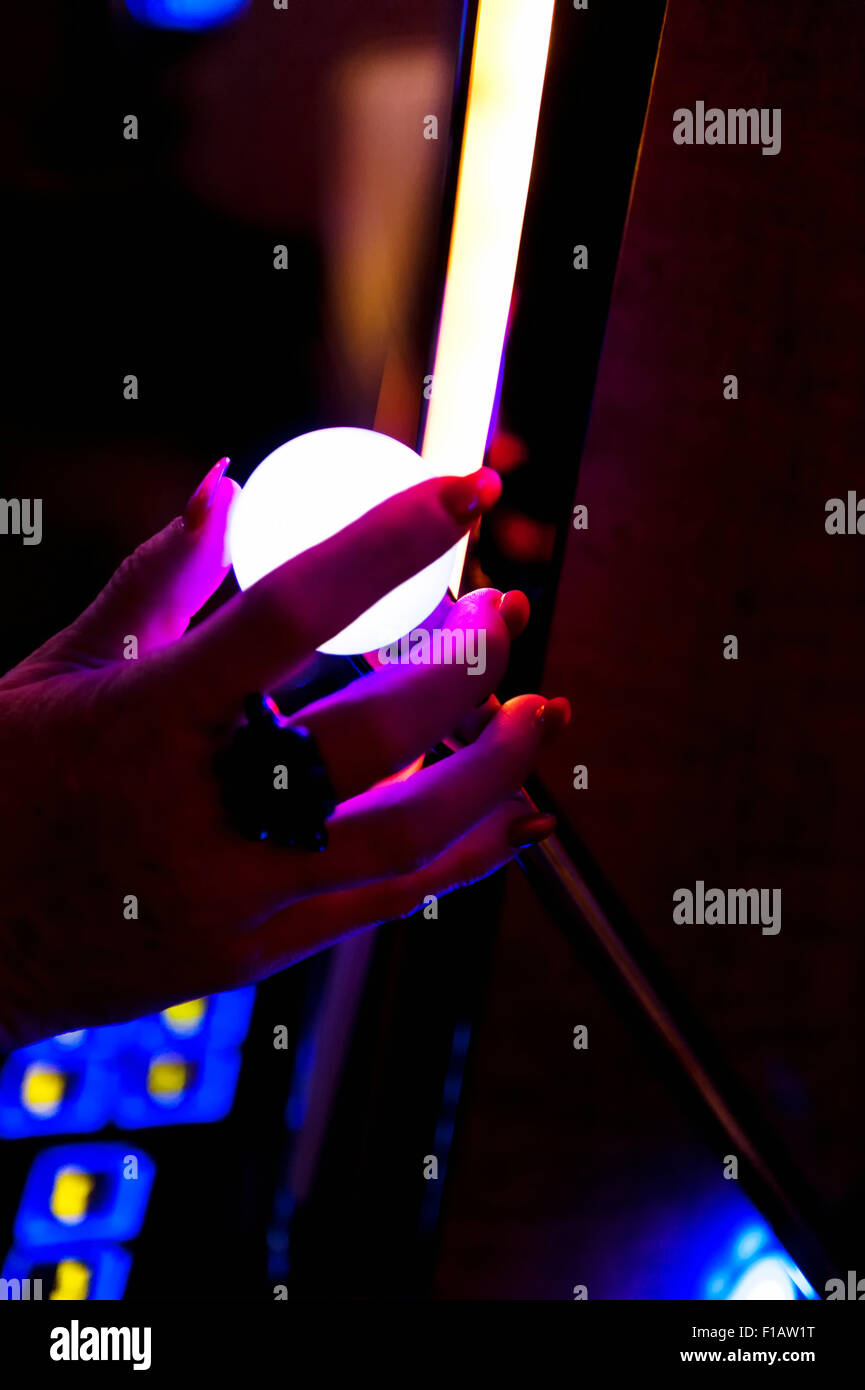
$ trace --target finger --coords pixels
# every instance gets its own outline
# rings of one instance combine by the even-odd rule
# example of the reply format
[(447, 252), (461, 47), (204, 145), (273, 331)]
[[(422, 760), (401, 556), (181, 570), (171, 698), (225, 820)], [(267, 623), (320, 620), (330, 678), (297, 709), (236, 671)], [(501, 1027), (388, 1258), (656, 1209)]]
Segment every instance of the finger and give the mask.
[[(502, 706), (496, 695), (492, 694), (465, 715), (442, 740), (453, 751), (475, 740)], [(518, 590), (505, 592), (500, 607), (500, 612), (508, 628), (511, 640), (518, 638), (526, 628), (530, 615), (530, 604), (525, 594)]]
[(234, 718), (247, 692), (272, 688), (318, 648), (382, 597), (454, 547), (473, 520), (496, 501), (502, 484), (493, 470), (482, 469), (470, 477), (429, 479), (387, 500), (338, 533), (271, 572), (227, 604), (189, 636), (179, 649), (173, 675), (182, 682), (185, 694), (216, 719)]
[(326, 852), (316, 855), (295, 852), (269, 853), (266, 845), (244, 856), (244, 882), (252, 901), (270, 902), (274, 911), (280, 900), (286, 904), (290, 898), (305, 897), (416, 872), (486, 817), (500, 802), (517, 793), (533, 765), (542, 742), (563, 727), (571, 715), (567, 700), (545, 701), (538, 695), (523, 695), (506, 702), (475, 743), (403, 780), (386, 782), (339, 806), (328, 822), (329, 842)]
[(440, 628), (415, 630), (401, 652), (407, 664), (387, 665), (330, 697), (302, 709), (291, 721), (312, 731), (340, 801), (350, 798), (397, 771), (444, 738), (486, 700), (506, 670), (510, 647), (510, 631), (502, 611), (513, 611), (498, 590), (486, 589), (465, 596), (450, 608)]
[(33, 661), (79, 666), (95, 665), (145, 653), (177, 639), (184, 632), (190, 620), (222, 582), (229, 569), (225, 552), (225, 534), (230, 507), (240, 488), (222, 475), (229, 462), (226, 458), (212, 468), (189, 503), (185, 513), (136, 549), (121, 565), (107, 585), (80, 617), (33, 655)]
[(474, 742), (502, 706), (496, 695), (492, 694), (464, 717), (442, 741), (454, 752), (467, 744)]
[(280, 912), (254, 933), (244, 945), (252, 978), (261, 978), (283, 969), (315, 951), (326, 948), (353, 931), (409, 916), (458, 888), (480, 880), (506, 865), (523, 849), (548, 837), (555, 830), (555, 818), (535, 812), (522, 797), (508, 798), (465, 835), (423, 869), (370, 886), (329, 894), (310, 902), (298, 903)]
[(512, 640), (518, 638), (526, 628), (530, 617), (530, 605), (527, 597), (521, 590), (509, 590), (503, 596), (501, 607), (501, 613), (508, 627)]
[(506, 702), (474, 743), (403, 782), (385, 784), (339, 806), (330, 824), (328, 857), (332, 857), (331, 873), (339, 884), (350, 886), (422, 868), (485, 817), (502, 800), (517, 793), (533, 767), (542, 741), (557, 731), (570, 713), (567, 701), (545, 701), (538, 695), (523, 695)]

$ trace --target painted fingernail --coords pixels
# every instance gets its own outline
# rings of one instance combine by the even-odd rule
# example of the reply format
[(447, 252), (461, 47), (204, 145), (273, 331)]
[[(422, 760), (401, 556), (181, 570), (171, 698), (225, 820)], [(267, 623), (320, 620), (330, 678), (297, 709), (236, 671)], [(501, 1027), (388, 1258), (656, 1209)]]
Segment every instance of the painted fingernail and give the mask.
[(496, 601), (495, 606), (500, 612), (512, 639), (519, 637), (526, 628), (530, 614), (530, 606), (527, 597), (519, 590), (512, 590), (500, 595)]
[(538, 844), (552, 834), (556, 827), (556, 818), (548, 814), (537, 813), (519, 818), (509, 827), (508, 842), (511, 846), (522, 849)]
[(563, 697), (558, 697), (538, 707), (535, 712), (535, 718), (542, 729), (542, 740), (545, 742), (563, 730), (570, 723), (571, 715), (571, 707), (569, 701)]
[(189, 500), (183, 514), (183, 522), (186, 529), (191, 532), (199, 531), (206, 520), (218, 487), (230, 462), (229, 457), (223, 457), (210, 469)]
[(455, 520), (468, 526), (497, 502), (501, 492), (501, 479), (494, 469), (484, 467), (471, 475), (450, 480), (442, 486), (440, 495), (442, 501)]

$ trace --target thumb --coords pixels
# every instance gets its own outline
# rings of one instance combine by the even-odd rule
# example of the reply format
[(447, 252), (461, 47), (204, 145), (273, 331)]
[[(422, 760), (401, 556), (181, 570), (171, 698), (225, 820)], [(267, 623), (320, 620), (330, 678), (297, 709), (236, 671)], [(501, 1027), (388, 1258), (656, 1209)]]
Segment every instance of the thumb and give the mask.
[(44, 675), (46, 663), (53, 668), (97, 664), (127, 656), (131, 638), (136, 639), (136, 656), (180, 638), (192, 617), (221, 584), (229, 568), (225, 535), (230, 510), (240, 486), (223, 476), (230, 460), (223, 458), (208, 472), (181, 515), (127, 556), (104, 589), (78, 619), (42, 647), (24, 665), (36, 665)]

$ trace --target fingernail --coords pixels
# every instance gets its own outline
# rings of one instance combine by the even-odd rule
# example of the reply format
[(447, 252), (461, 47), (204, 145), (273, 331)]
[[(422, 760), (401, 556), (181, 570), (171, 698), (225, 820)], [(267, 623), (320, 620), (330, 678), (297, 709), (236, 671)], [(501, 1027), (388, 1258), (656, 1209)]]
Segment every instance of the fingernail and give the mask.
[(542, 729), (542, 741), (546, 742), (564, 729), (570, 723), (571, 715), (571, 707), (569, 701), (563, 697), (559, 697), (538, 707), (535, 713), (535, 718)]
[(527, 597), (519, 590), (512, 590), (500, 595), (495, 602), (495, 606), (500, 612), (509, 632), (511, 639), (515, 639), (520, 636), (526, 627), (530, 616), (530, 607)]
[(548, 814), (537, 813), (519, 818), (509, 827), (508, 842), (511, 846), (522, 849), (538, 844), (552, 834), (556, 827), (556, 818)]
[(501, 491), (501, 479), (494, 469), (483, 467), (474, 474), (450, 480), (442, 486), (440, 495), (443, 503), (455, 520), (468, 526), (493, 505), (499, 498)]
[(183, 514), (183, 522), (186, 529), (191, 532), (198, 531), (204, 525), (219, 484), (230, 462), (229, 457), (223, 457), (210, 469), (189, 500)]

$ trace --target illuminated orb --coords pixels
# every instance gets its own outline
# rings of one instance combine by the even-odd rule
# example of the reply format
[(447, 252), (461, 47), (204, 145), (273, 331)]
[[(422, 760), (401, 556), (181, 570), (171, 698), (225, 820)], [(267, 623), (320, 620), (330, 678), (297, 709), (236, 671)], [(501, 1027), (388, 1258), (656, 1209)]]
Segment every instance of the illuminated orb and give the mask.
[[(359, 428), (331, 428), (304, 434), (278, 447), (259, 464), (244, 486), (232, 509), (228, 535), (230, 555), (238, 584), (244, 590), (278, 566), (329, 537), (383, 501), (432, 475), (429, 467), (413, 450), (388, 436)], [(318, 649), (326, 654), (345, 656), (374, 651), (399, 639), (427, 618), (445, 594), (454, 560), (455, 547), (386, 595)], [(341, 576), (337, 582), (350, 585), (352, 576)], [(309, 602), (314, 603), (317, 595), (309, 594)]]
[(133, 18), (151, 27), (189, 31), (203, 30), (221, 24), (238, 14), (247, 7), (249, 0), (126, 0), (126, 7)]

